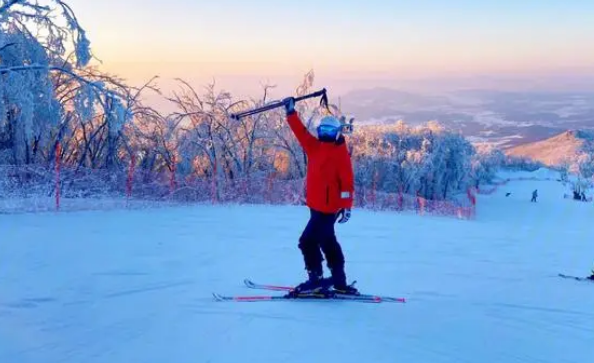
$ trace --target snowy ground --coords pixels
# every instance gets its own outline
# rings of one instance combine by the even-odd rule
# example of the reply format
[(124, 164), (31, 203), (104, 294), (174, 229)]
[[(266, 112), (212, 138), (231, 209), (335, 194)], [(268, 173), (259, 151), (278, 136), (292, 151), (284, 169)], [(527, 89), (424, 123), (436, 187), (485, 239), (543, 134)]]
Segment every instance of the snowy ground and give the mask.
[[(555, 181), (513, 181), (494, 195), (480, 196), (477, 221), (355, 210), (351, 221), (337, 228), (347, 259), (347, 275), (358, 280), (362, 291), (407, 297), (407, 304), (375, 304), (320, 302), (273, 302), (241, 303), (212, 301), (211, 291), (234, 294), (266, 293), (245, 288), (241, 282), (246, 276), (267, 283), (290, 284), (305, 278), (297, 240), (308, 215), (304, 207), (206, 206), (136, 210), (0, 215), (1, 244), (0, 293), (0, 363), (56, 362), (115, 363), (277, 362), (540, 363), (590, 363), (594, 356), (594, 284), (556, 278), (557, 272), (584, 275), (594, 266), (594, 204), (563, 199), (564, 187)], [(534, 188), (539, 188), (539, 203), (529, 203)]]
[[(117, 198), (111, 197), (100, 197), (96, 198), (60, 198), (59, 210), (70, 212), (75, 211), (129, 209), (142, 209), (166, 206), (176, 206), (175, 202), (163, 201), (155, 201), (131, 199), (129, 200), (124, 197)], [(0, 214), (32, 213), (45, 212), (52, 212), (57, 210), (55, 197), (35, 196), (36, 197), (18, 198), (4, 198), (0, 197)]]

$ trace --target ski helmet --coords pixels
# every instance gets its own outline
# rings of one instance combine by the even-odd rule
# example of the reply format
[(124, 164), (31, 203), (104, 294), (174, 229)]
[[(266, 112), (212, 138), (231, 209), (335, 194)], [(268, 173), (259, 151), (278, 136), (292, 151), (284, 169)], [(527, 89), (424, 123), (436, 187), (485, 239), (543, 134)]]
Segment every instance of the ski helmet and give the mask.
[(317, 128), (318, 138), (323, 141), (336, 141), (339, 137), (341, 133), (342, 125), (340, 121), (336, 117), (332, 116), (326, 116), (321, 119), (320, 123)]

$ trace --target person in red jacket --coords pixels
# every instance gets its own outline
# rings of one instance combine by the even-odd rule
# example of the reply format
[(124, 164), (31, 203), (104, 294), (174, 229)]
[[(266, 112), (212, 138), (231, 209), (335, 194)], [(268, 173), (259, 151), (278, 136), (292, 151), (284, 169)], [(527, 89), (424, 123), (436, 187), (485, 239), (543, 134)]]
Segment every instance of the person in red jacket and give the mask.
[[(334, 226), (335, 222), (346, 223), (350, 217), (353, 204), (354, 182), (352, 163), (342, 131), (342, 123), (332, 115), (324, 117), (317, 128), (317, 138), (308, 131), (294, 108), (295, 103), (294, 98), (290, 97), (284, 100), (288, 124), (307, 156), (306, 195), (306, 203), (310, 210), (310, 218), (300, 237), (298, 246), (301, 250), (308, 275), (308, 280), (294, 287), (296, 292), (312, 292), (331, 287), (338, 292), (346, 294), (358, 294), (357, 289), (347, 284), (344, 266), (345, 261), (342, 249), (336, 238)], [(325, 257), (332, 278), (323, 279), (322, 252)]]

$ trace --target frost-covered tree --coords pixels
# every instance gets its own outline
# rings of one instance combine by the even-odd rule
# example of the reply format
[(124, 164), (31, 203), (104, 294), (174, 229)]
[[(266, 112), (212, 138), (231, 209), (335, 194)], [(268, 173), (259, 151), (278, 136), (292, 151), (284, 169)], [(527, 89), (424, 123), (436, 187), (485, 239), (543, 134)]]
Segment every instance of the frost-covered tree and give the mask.
[(447, 130), (435, 122), (430, 122), (423, 126), (409, 127), (402, 122), (393, 125), (367, 126), (358, 128), (350, 139), (355, 167), (355, 175), (357, 183), (361, 188), (374, 188), (379, 191), (396, 193), (417, 194), (429, 199), (447, 199), (464, 190), (471, 182), (470, 166), (474, 150), (471, 144), (460, 135)]
[(89, 61), (89, 43), (68, 6), (58, 1), (56, 4), (61, 7), (65, 25), (56, 23), (51, 13), (52, 7), (44, 6), (28, 1), (17, 1), (13, 0), (0, 2), (0, 76), (2, 80), (0, 84), (0, 130), (1, 140), (0, 147), (4, 162), (23, 164), (32, 162), (37, 150), (48, 142), (48, 129), (59, 124), (62, 110), (55, 98), (50, 72), (57, 71), (71, 72), (64, 60), (67, 39), (69, 35), (73, 38), (76, 62), (82, 66)]
[(181, 93), (175, 93), (170, 100), (176, 104), (179, 111), (169, 116), (170, 128), (174, 129), (178, 143), (174, 143), (172, 147), (178, 147), (180, 154), (178, 161), (182, 164), (182, 169), (191, 172), (191, 165), (197, 165), (199, 174), (212, 176), (216, 173), (233, 180), (242, 171), (243, 167), (238, 150), (241, 137), (237, 132), (237, 125), (230, 120), (228, 111), (232, 104), (230, 93), (224, 91), (216, 92), (214, 84), (207, 87), (206, 92), (202, 97), (190, 84), (180, 79), (183, 87)]
[[(58, 0), (40, 2), (28, 0), (0, 0), (0, 106), (0, 153), (2, 161), (20, 165), (34, 162), (41, 153), (50, 158), (52, 153), (42, 149), (48, 149), (64, 136), (64, 121), (72, 120), (73, 114), (86, 121), (94, 117), (99, 109), (103, 111), (111, 137), (106, 139), (111, 143), (132, 114), (129, 92), (122, 92), (109, 81), (87, 77), (89, 63), (91, 59), (90, 43), (72, 10), (65, 2)], [(61, 98), (59, 94), (64, 86), (69, 90), (67, 98)], [(112, 147), (107, 153), (115, 153)]]
[(591, 179), (594, 175), (594, 131), (587, 131), (581, 130), (578, 135), (584, 142), (582, 147), (582, 151), (578, 158), (578, 169), (580, 176), (584, 179)]
[[(281, 108), (236, 120), (229, 118), (230, 113), (258, 107), (278, 100), (269, 100), (269, 92), (275, 86), (265, 85), (261, 99), (234, 100), (228, 92), (215, 90), (215, 84), (207, 85), (204, 94), (199, 94), (192, 86), (183, 80), (179, 80), (182, 86), (181, 91), (168, 98), (177, 106), (178, 111), (167, 117), (173, 126), (176, 140), (174, 144), (178, 152), (179, 171), (201, 176), (211, 177), (215, 174), (221, 178), (231, 181), (241, 178), (247, 178), (273, 174), (280, 178), (299, 178), (305, 175), (306, 158), (297, 141), (287, 125), (283, 109)], [(312, 119), (320, 113), (320, 107), (313, 102), (299, 102), (297, 107), (306, 122), (313, 127)], [(304, 81), (297, 87), (296, 96), (310, 92), (313, 84), (313, 71), (305, 74)]]
[(591, 179), (594, 175), (594, 154), (583, 152), (578, 158), (578, 168), (579, 176), (584, 179)]
[(517, 156), (507, 155), (503, 164), (502, 167), (512, 170), (533, 171), (546, 166), (542, 162), (536, 161), (530, 158)]
[(3, 152), (3, 162), (10, 160), (18, 165), (31, 162), (33, 152), (31, 148), (35, 136), (38, 136), (37, 145), (46, 141), (41, 135), (47, 128), (57, 124), (60, 118), (60, 108), (57, 104), (53, 95), (53, 88), (48, 73), (42, 69), (28, 69), (22, 68), (24, 64), (48, 64), (48, 59), (44, 47), (35, 39), (27, 36), (21, 32), (6, 32), (0, 29), (0, 58), (0, 76), (2, 80), (0, 87), (0, 148)]
[(475, 146), (476, 153), (473, 156), (471, 163), (471, 170), (472, 178), (474, 182), (476, 188), (481, 184), (488, 184), (495, 178), (497, 171), (505, 164), (506, 157), (502, 150), (492, 145), (479, 145)]

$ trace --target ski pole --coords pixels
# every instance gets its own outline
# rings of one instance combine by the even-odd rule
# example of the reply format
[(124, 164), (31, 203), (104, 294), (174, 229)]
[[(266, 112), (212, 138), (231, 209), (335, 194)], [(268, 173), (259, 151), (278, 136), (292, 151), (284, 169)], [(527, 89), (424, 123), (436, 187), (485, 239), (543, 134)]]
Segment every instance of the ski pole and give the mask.
[[(284, 101), (278, 101), (265, 106), (254, 109), (230, 115), (231, 118), (238, 120), (241, 118), (263, 112), (280, 107), (283, 107), (285, 103)], [(320, 103), (327, 108), (327, 100), (326, 89), (324, 89), (302, 96), (295, 98), (295, 103), (307, 99), (322, 96)]]

